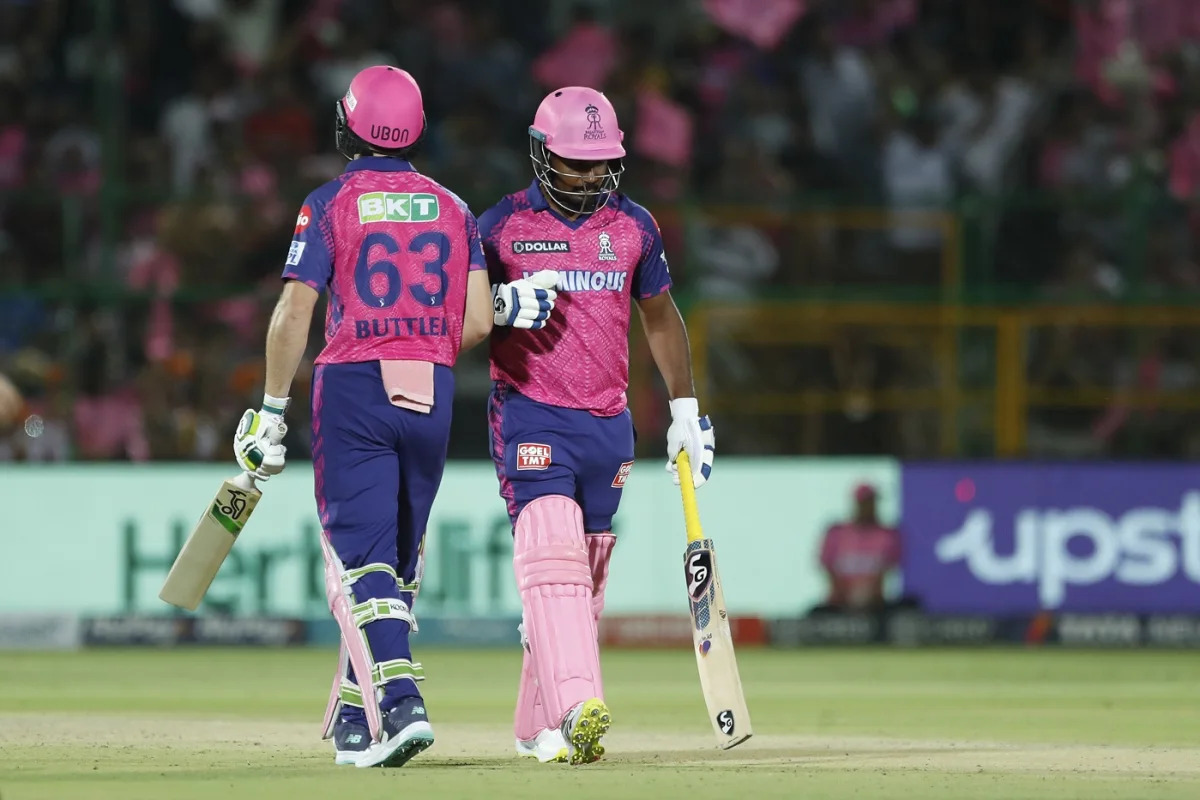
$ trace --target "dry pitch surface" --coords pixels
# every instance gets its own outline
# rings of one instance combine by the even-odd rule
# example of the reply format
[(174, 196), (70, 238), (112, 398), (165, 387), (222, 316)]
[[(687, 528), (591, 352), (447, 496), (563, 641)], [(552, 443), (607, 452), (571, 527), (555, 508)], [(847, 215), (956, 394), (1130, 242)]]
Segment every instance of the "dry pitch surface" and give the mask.
[(690, 652), (612, 652), (605, 656), (606, 689), (616, 720), (604, 763), (576, 768), (519, 761), (511, 753), (510, 707), (520, 660), (515, 651), (439, 651), (419, 653), (429, 676), (424, 688), (437, 736), (435, 747), (398, 771), (333, 767), (331, 749), (317, 737), (334, 655), (326, 651), (192, 650), (89, 651), (76, 654), (0, 654), (0, 799), (5, 800), (252, 798), (507, 798), (806, 798), (1088, 798), (1200, 798), (1200, 653), (984, 650), (962, 651), (744, 651), (740, 659), (757, 736), (732, 752), (714, 751)]

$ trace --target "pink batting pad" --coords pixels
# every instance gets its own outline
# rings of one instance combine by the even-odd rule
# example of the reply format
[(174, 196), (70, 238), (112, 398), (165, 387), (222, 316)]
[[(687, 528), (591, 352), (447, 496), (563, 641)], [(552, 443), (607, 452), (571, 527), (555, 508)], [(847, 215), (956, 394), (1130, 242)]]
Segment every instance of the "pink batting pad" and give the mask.
[(390, 402), (395, 406), (427, 414), (431, 411), (434, 401), (434, 363), (425, 361), (401, 360), (380, 360), (380, 364), (382, 381)]
[(609, 572), (609, 567), (612, 551), (616, 541), (615, 535), (610, 532), (586, 534), (590, 568), (593, 585), (593, 615), (598, 623), (604, 607), (604, 594)]
[(378, 694), (372, 682), (372, 660), (364, 635), (353, 619), (349, 594), (350, 589), (344, 585), (342, 578), (343, 571), (342, 562), (333, 549), (327, 535), (321, 535), (320, 540), (325, 563), (325, 586), (330, 609), (341, 633), (342, 641), (362, 694), (363, 706), (372, 740), (378, 743), (382, 732), (382, 718)]
[(517, 519), (514, 544), (514, 570), (523, 605), (525, 630), (528, 639), (540, 697), (551, 725), (557, 727), (574, 706), (600, 694), (600, 669), (596, 625), (592, 607), (592, 577), (584, 535), (581, 509), (573, 500), (561, 495), (550, 495), (535, 499), (526, 506)]
[(339, 646), (337, 666), (333, 679), (331, 692), (323, 720), (323, 728), (322, 739), (326, 740), (332, 738), (337, 718), (341, 709), (341, 686), (343, 678), (347, 673), (348, 655), (344, 641)]
[(525, 741), (533, 740), (541, 730), (551, 728), (552, 724), (548, 719), (541, 701), (532, 656), (528, 649), (524, 649), (521, 675), (514, 718), (514, 731), (516, 738)]

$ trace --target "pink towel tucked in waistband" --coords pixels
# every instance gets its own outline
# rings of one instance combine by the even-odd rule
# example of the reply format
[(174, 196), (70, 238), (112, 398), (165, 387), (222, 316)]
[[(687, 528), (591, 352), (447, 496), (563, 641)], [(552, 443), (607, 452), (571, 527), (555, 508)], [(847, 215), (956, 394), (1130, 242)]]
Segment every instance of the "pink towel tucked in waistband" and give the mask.
[(382, 381), (391, 403), (395, 406), (427, 414), (431, 412), (434, 401), (434, 364), (426, 361), (394, 360), (380, 360)]

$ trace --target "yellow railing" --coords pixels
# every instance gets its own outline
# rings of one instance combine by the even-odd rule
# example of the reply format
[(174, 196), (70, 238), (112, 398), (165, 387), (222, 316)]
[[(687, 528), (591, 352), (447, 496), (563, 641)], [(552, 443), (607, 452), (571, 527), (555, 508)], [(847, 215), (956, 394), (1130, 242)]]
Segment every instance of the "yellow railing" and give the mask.
[[(1172, 307), (967, 307), (952, 305), (773, 303), (725, 305), (702, 303), (690, 307), (688, 318), (698, 389), (704, 407), (727, 418), (731, 414), (793, 416), (834, 412), (866, 398), (873, 410), (892, 412), (936, 412), (938, 419), (938, 453), (948, 456), (960, 455), (960, 416), (963, 411), (989, 411), (995, 456), (1019, 456), (1026, 453), (1030, 410), (1064, 408), (1101, 410), (1118, 406), (1128, 409), (1200, 410), (1200, 391), (1090, 385), (1061, 388), (1038, 384), (1030, 375), (1030, 335), (1040, 330), (1085, 329), (1191, 331), (1200, 326), (1200, 310)], [(714, 375), (714, 353), (719, 349), (735, 357), (765, 348), (775, 360), (800, 359), (802, 352), (830, 351), (848, 336), (879, 350), (908, 351), (908, 357), (929, 368), (930, 379), (922, 385), (889, 385), (850, 389), (802, 385), (781, 388), (772, 384), (769, 369), (752, 386)], [(971, 335), (991, 359), (991, 385), (976, 386), (964, 379), (960, 356), (963, 340)]]

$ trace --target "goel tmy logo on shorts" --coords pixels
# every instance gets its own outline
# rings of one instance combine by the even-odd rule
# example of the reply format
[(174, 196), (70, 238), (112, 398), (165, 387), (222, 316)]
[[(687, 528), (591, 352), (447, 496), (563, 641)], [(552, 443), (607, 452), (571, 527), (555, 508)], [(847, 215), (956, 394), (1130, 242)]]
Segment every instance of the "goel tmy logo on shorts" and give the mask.
[(614, 488), (623, 488), (632, 469), (634, 461), (629, 461), (621, 464), (611, 485)]
[(429, 222), (439, 218), (439, 205), (437, 196), (429, 193), (409, 193), (373, 192), (358, 196), (358, 210), (360, 223), (383, 222)]
[(517, 470), (546, 470), (551, 464), (551, 449), (549, 445), (533, 443), (523, 443), (518, 445), (517, 452)]
[(598, 256), (599, 260), (610, 261), (617, 261), (617, 256), (613, 250), (610, 233), (602, 232), (598, 236), (599, 252)]
[(512, 253), (517, 254), (560, 253), (570, 252), (570, 242), (555, 240), (513, 240), (512, 245)]

